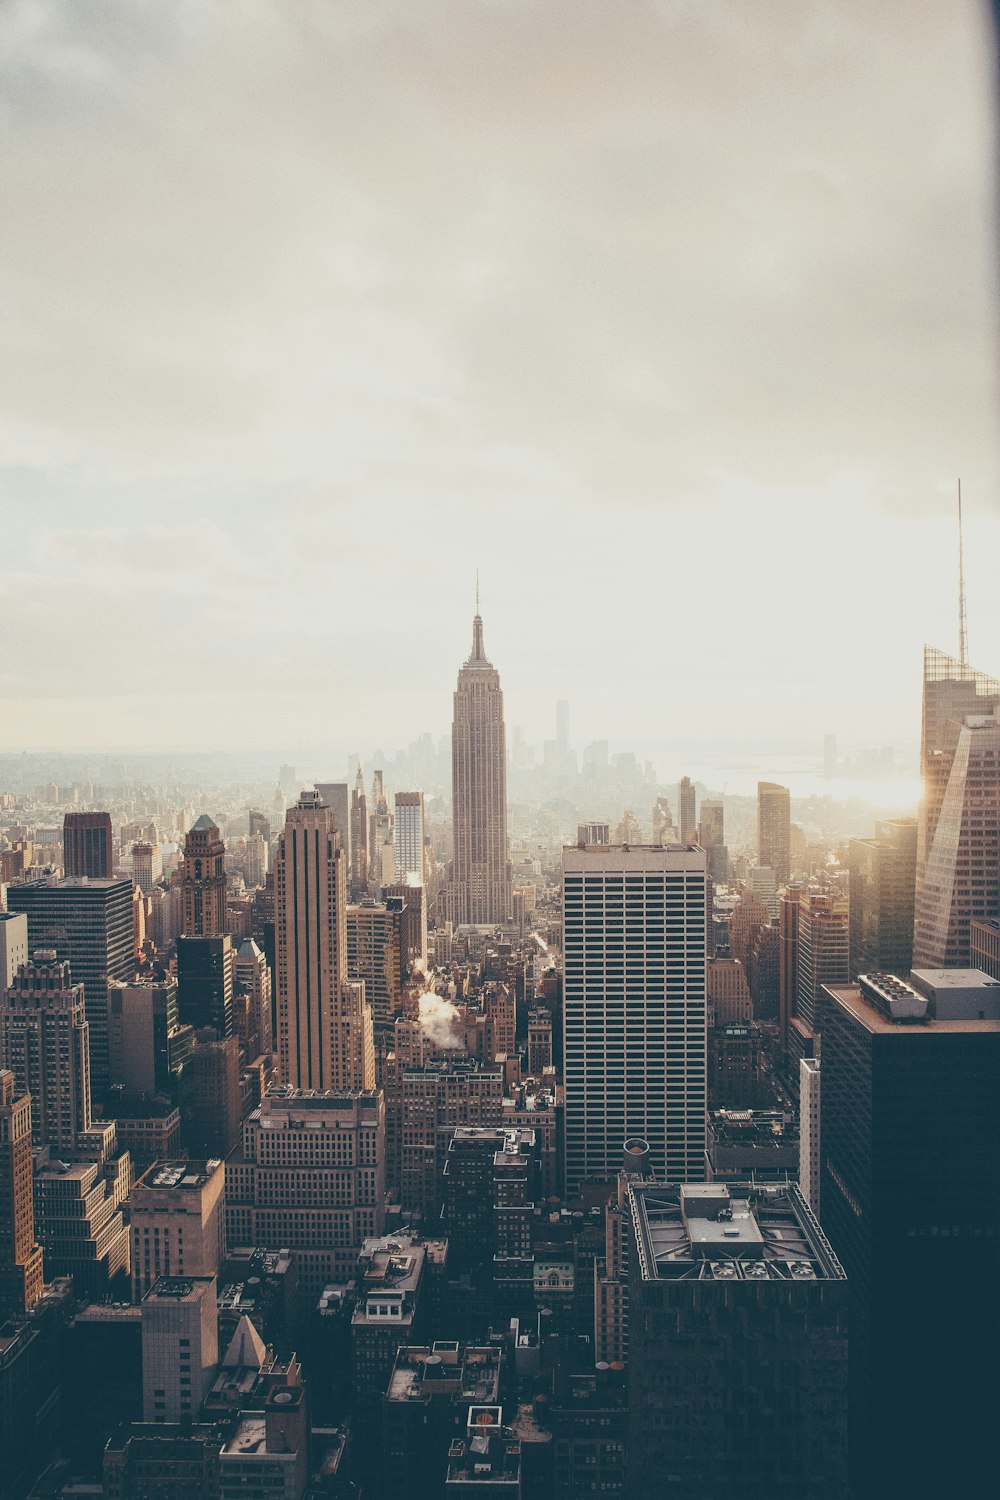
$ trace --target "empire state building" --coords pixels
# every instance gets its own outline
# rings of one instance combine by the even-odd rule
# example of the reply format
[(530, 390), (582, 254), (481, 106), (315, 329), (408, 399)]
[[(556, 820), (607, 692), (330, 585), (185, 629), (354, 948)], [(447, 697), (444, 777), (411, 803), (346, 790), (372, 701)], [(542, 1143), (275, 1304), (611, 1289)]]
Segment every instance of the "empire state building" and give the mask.
[(472, 654), (460, 669), (454, 700), (452, 741), (453, 855), (445, 902), (446, 916), (455, 924), (491, 925), (510, 919), (512, 904), (511, 877), (507, 831), (505, 729), (499, 674), (484, 654), (482, 618), (477, 611), (474, 621)]

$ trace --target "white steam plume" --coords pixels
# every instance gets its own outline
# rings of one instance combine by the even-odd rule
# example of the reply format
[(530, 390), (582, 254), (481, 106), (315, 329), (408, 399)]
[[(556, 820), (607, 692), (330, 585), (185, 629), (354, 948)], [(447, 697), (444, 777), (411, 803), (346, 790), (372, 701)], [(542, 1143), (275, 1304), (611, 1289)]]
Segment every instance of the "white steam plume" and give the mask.
[(441, 1050), (453, 1050), (461, 1048), (462, 1042), (458, 1032), (459, 1011), (455, 1005), (432, 990), (427, 990), (419, 996), (419, 1020), (425, 1034), (435, 1047)]

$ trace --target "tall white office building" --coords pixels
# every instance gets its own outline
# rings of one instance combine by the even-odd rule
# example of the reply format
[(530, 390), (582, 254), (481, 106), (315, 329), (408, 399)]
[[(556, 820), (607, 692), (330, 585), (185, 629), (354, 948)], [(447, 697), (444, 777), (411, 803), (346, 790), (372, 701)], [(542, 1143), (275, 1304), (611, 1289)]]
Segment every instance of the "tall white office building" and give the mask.
[(803, 1195), (818, 1219), (820, 1213), (821, 1090), (820, 1064), (817, 1059), (803, 1057), (800, 1061), (800, 1152), (799, 1185)]
[(424, 885), (424, 800), (422, 791), (395, 793), (394, 846), (394, 877), (397, 884)]
[(625, 1139), (638, 1136), (649, 1142), (651, 1175), (676, 1183), (705, 1179), (707, 855), (697, 845), (633, 846), (582, 844), (563, 849), (564, 967), (565, 1158), (566, 1192), (575, 1194), (584, 1178), (613, 1179), (620, 1165)]

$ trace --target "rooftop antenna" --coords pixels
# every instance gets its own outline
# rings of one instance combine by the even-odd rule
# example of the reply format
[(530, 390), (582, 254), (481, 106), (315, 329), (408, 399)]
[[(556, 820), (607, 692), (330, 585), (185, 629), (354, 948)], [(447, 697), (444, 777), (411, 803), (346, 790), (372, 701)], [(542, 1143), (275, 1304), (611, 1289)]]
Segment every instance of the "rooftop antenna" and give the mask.
[(479, 572), (477, 568), (476, 573), (476, 611), (477, 617), (480, 613), (480, 599), (479, 576)]
[(959, 551), (959, 634), (960, 664), (965, 669), (968, 664), (968, 650), (966, 604), (965, 590), (961, 482), (959, 477), (958, 482), (958, 529)]

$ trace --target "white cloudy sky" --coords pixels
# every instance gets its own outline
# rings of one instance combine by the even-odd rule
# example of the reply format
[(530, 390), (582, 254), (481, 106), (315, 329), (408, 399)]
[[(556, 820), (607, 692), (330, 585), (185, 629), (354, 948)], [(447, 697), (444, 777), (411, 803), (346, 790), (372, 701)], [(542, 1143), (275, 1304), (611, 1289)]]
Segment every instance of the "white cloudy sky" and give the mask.
[(954, 478), (965, 483), (971, 655), (984, 670), (1000, 671), (996, 282), (992, 79), (985, 7), (963, 0), (567, 0), (5, 1), (0, 12), (0, 746), (206, 747), (285, 743), (392, 744), (447, 727), (455, 668), (468, 648), (475, 568), (480, 567), (488, 649), (503, 673), (509, 717), (535, 739), (551, 733), (552, 699), (569, 696), (579, 737), (799, 740), (836, 728), (844, 739), (908, 741), (916, 736), (921, 643), (955, 644)]

